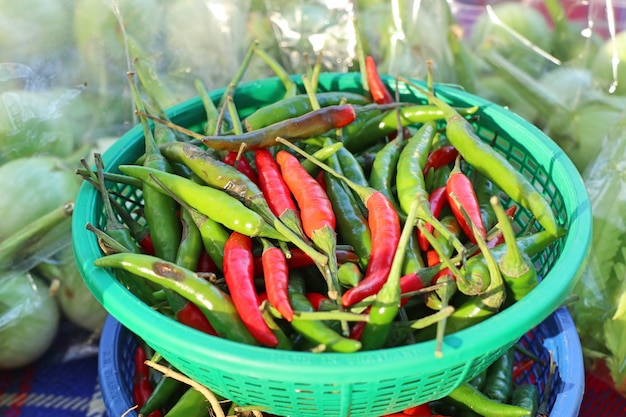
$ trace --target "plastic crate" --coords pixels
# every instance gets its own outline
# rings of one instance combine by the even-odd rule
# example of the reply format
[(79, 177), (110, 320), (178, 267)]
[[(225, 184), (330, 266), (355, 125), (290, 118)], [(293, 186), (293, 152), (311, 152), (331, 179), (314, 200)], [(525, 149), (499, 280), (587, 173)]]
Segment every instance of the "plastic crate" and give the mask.
[[(575, 326), (569, 312), (564, 308), (560, 308), (545, 320), (522, 337), (519, 343), (548, 364), (551, 351), (556, 367), (556, 373), (549, 391), (548, 406), (549, 417), (577, 417), (583, 399), (585, 375), (584, 371), (581, 346)], [(119, 417), (133, 406), (131, 391), (134, 370), (133, 353), (138, 341), (133, 333), (110, 315), (105, 324), (100, 343), (99, 367), (98, 372), (104, 401), (109, 417)], [(544, 398), (548, 382), (548, 367), (536, 364), (517, 379), (515, 383), (533, 383), (539, 388), (541, 402)], [(137, 411), (131, 411), (126, 417), (137, 417)], [(521, 359), (519, 352), (517, 359)]]
[[(534, 258), (542, 278), (541, 284), (522, 300), (477, 325), (449, 335), (444, 340), (442, 358), (435, 357), (435, 340), (400, 347), (348, 354), (283, 351), (245, 345), (201, 333), (165, 317), (141, 302), (121, 285), (110, 271), (93, 266), (93, 262), (102, 255), (95, 236), (84, 228), (87, 223), (103, 227), (104, 217), (100, 195), (89, 184), (84, 184), (79, 193), (73, 218), (73, 242), (77, 263), (88, 287), (111, 314), (145, 341), (176, 367), (221, 395), (243, 405), (258, 405), (275, 414), (304, 417), (335, 416), (369, 417), (397, 411), (416, 404), (443, 397), (457, 386), (477, 375), (529, 330), (540, 323), (559, 307), (576, 282), (588, 255), (591, 232), (591, 216), (587, 194), (579, 174), (569, 159), (557, 145), (531, 124), (500, 106), (452, 87), (437, 85), (437, 95), (455, 106), (479, 106), (477, 134), (501, 153), (546, 196), (559, 220), (567, 229), (566, 235)], [(284, 92), (282, 81), (272, 78), (243, 84), (235, 91), (234, 100), (242, 118), (262, 106), (279, 100)], [(102, 156), (107, 171), (118, 172), (119, 164), (132, 163), (143, 153), (144, 140), (141, 126), (136, 126), (127, 133)], [(171, 108), (167, 114), (173, 122), (191, 129), (201, 130), (206, 118), (201, 99), (195, 98)], [(319, 90), (362, 92), (359, 73), (323, 73), (319, 80)], [(399, 84), (400, 101), (425, 104), (426, 98), (405, 84)], [(119, 195), (141, 200), (141, 191), (128, 186), (118, 189)], [(527, 224), (531, 215), (523, 209), (516, 212), (517, 224)], [(212, 99), (217, 102), (225, 90), (211, 92)], [(390, 88), (395, 89), (395, 80), (386, 78)]]

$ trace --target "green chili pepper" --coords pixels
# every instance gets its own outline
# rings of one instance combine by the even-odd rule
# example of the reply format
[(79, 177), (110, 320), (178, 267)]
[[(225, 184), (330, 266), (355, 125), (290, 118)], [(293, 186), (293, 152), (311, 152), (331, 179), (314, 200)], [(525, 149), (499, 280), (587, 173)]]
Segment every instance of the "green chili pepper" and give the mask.
[(209, 407), (207, 407), (207, 399), (203, 394), (192, 387), (189, 387), (180, 398), (165, 415), (165, 417), (208, 417), (212, 414)]
[(524, 408), (518, 406), (502, 403), (491, 399), (470, 384), (466, 383), (461, 385), (453, 390), (446, 398), (450, 400), (455, 404), (471, 410), (484, 417), (530, 417), (529, 411)]
[(163, 408), (172, 402), (178, 400), (188, 386), (185, 384), (173, 378), (163, 376), (155, 386), (150, 396), (139, 410), (139, 414), (143, 416), (148, 416), (157, 409)]
[(493, 182), (477, 171), (473, 171), (471, 175), (472, 179), (472, 182), (480, 209), (484, 224), (487, 229), (488, 230), (496, 224), (496, 216), (492, 205), (491, 204), (490, 200), (492, 196), (497, 195), (497, 190)]
[[(243, 123), (247, 131), (256, 130), (287, 119), (300, 116), (313, 110), (308, 94), (299, 94), (292, 97), (283, 99), (269, 105), (260, 107), (244, 119)], [(347, 103), (358, 105), (363, 105), (371, 103), (366, 97), (360, 94), (347, 92), (322, 92), (316, 94), (317, 103), (322, 107)]]
[(513, 301), (518, 301), (539, 284), (537, 269), (528, 255), (523, 252), (517, 245), (516, 238), (512, 225), (497, 197), (494, 196), (490, 201), (492, 205), (498, 220), (498, 228), (502, 231), (506, 247), (506, 251), (498, 260), (498, 266), (507, 285), (507, 291)]
[(319, 345), (323, 346), (323, 348), (329, 351), (345, 353), (350, 353), (355, 352), (361, 349), (361, 343), (357, 340), (346, 338), (327, 325), (322, 321), (308, 320), (299, 318), (297, 312), (314, 312), (313, 307), (305, 295), (292, 287), (290, 282), (289, 299), (295, 314), (290, 324), (297, 332), (310, 341)]
[(494, 361), (487, 369), (485, 385), (481, 391), (490, 398), (498, 402), (507, 403), (511, 395), (513, 387), (513, 367), (515, 358), (514, 355), (515, 349), (512, 347)]
[(349, 262), (340, 265), (337, 272), (338, 280), (341, 284), (347, 287), (353, 287), (357, 285), (361, 280), (363, 276), (362, 272), (358, 265), (354, 263)]
[(403, 222), (406, 220), (406, 214), (401, 210), (395, 194), (395, 181), (397, 164), (400, 154), (406, 143), (406, 141), (403, 136), (399, 136), (388, 142), (381, 150), (379, 150), (376, 154), (369, 177), (369, 182), (370, 186), (376, 189), (385, 195), (392, 203), (398, 212)]
[(529, 416), (536, 416), (537, 414), (539, 399), (539, 391), (536, 385), (528, 383), (516, 386), (513, 390), (511, 397), (510, 403), (517, 406), (521, 407), (529, 411)]
[[(326, 184), (326, 191), (333, 206), (337, 225), (338, 238), (344, 243), (352, 246), (359, 259), (359, 263), (361, 267), (365, 268), (369, 262), (371, 251), (371, 231), (369, 227), (367, 217), (361, 212), (360, 207), (353, 195), (351, 190), (345, 188), (344, 183), (325, 171), (324, 177)], [(334, 155), (326, 160), (327, 164), (339, 172), (341, 168), (337, 157)]]
[[(320, 148), (313, 152), (312, 155), (315, 159), (322, 161), (326, 161), (330, 157), (336, 153), (344, 145), (340, 142), (331, 142), (326, 145)], [(301, 163), (304, 168), (313, 176), (317, 175), (321, 170), (318, 166), (305, 159)]]
[(364, 186), (369, 186), (369, 182), (365, 175), (363, 169), (353, 153), (344, 147), (338, 149), (337, 153), (336, 153), (341, 171), (345, 176), (355, 183)]
[(106, 268), (122, 269), (163, 287), (172, 290), (193, 303), (203, 311), (218, 334), (230, 340), (253, 345), (258, 344), (242, 322), (232, 302), (230, 296), (208, 281), (200, 277), (192, 271), (150, 255), (127, 253), (119, 253), (105, 256), (96, 260), (93, 265)]
[(128, 165), (121, 165), (120, 170), (128, 175), (139, 178), (148, 186), (154, 187), (164, 193), (167, 192), (155, 182), (154, 178), (161, 182), (187, 204), (230, 229), (251, 236), (261, 236), (281, 240), (285, 240), (284, 236), (264, 221), (260, 215), (244, 206), (241, 202), (223, 191), (207, 186), (200, 185), (184, 177), (140, 166)]
[(468, 383), (477, 389), (481, 391), (484, 387), (486, 382), (486, 370), (484, 370), (481, 372), (469, 381)]
[[(168, 195), (164, 194), (153, 188), (145, 187), (143, 191), (144, 207), (144, 216), (149, 229), (155, 254), (166, 261), (172, 261), (176, 259), (178, 247), (181, 239), (181, 226), (178, 215), (179, 205)], [(150, 127), (146, 118), (140, 117), (141, 124), (143, 129), (145, 146), (145, 157), (142, 163), (145, 167), (166, 172), (172, 172), (173, 170), (169, 162), (161, 153), (157, 145)], [(137, 112), (144, 112), (142, 100), (133, 80), (133, 74), (129, 73), (129, 79)]]
[(478, 136), (470, 122), (466, 119), (453, 107), (424, 89), (407, 80), (408, 83), (416, 87), (423, 93), (439, 108), (444, 112), (446, 123), (446, 135), (451, 144), (455, 146), (465, 161), (489, 179), (505, 193), (525, 208), (529, 210), (545, 230), (556, 236), (560, 234), (560, 227), (557, 222), (556, 217), (548, 201), (521, 172), (514, 168), (508, 160), (486, 143)]

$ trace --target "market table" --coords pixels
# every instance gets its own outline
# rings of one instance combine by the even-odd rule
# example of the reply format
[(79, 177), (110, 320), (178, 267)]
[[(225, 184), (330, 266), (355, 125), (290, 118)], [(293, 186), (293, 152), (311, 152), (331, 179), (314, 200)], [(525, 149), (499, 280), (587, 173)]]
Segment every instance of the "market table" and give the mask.
[[(29, 366), (20, 369), (8, 371), (0, 371), (0, 417), (120, 417), (107, 415), (100, 391), (97, 372), (97, 354), (98, 340), (90, 334), (67, 323), (63, 323), (52, 347), (41, 359)], [(626, 416), (626, 399), (618, 395), (603, 382), (591, 375), (586, 375), (585, 392), (579, 417), (611, 417)]]

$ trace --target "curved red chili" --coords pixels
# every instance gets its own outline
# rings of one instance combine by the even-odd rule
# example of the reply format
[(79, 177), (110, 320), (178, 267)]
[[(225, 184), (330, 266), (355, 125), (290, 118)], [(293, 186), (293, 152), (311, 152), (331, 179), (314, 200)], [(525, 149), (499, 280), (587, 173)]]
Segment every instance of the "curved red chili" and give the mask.
[(423, 174), (425, 175), (432, 169), (437, 169), (450, 164), (454, 162), (458, 155), (458, 150), (454, 146), (450, 145), (445, 145), (429, 153), (424, 167)]
[[(482, 216), (479, 203), (471, 180), (461, 171), (459, 158), (457, 158), (454, 168), (450, 174), (446, 183), (446, 190), (450, 206), (454, 215), (466, 236), (475, 244), (476, 242), (471, 226), (466, 219), (463, 210), (467, 213), (470, 221), (475, 225), (477, 230), (481, 237), (486, 238), (487, 233), (485, 227)], [(452, 196), (456, 197), (453, 200)]]
[(400, 238), (401, 230), (398, 214), (389, 199), (379, 192), (374, 192), (367, 199), (365, 203), (369, 213), (368, 220), (372, 237), (372, 245), (370, 257), (363, 280), (356, 286), (347, 290), (342, 297), (342, 305), (346, 307), (361, 301), (367, 297), (376, 294), (382, 287), (387, 279)]
[(211, 335), (217, 336), (217, 333), (205, 315), (196, 305), (191, 302), (187, 302), (183, 308), (176, 313), (176, 320), (183, 324)]
[[(152, 394), (153, 390), (150, 380), (149, 373), (149, 369), (145, 362), (147, 359), (146, 353), (142, 345), (138, 345), (135, 350), (134, 357), (134, 364), (135, 371), (133, 379), (133, 399), (139, 410)], [(158, 410), (156, 410), (147, 417), (161, 417), (162, 413)]]
[(233, 231), (226, 242), (224, 250), (224, 262), (223, 266), (224, 278), (234, 304), (243, 322), (255, 339), (265, 346), (274, 347), (279, 343), (276, 336), (267, 325), (259, 308), (259, 301), (254, 284), (254, 276), (252, 248), (252, 240), (249, 236)]
[(258, 184), (272, 211), (279, 218), (285, 211), (289, 210), (297, 212), (297, 208), (290, 191), (281, 175), (279, 167), (270, 151), (266, 149), (259, 149), (255, 151), (254, 156), (258, 172)]
[(288, 292), (289, 271), (285, 255), (282, 250), (277, 247), (273, 246), (266, 240), (263, 240), (264, 248), (261, 257), (265, 287), (269, 303), (276, 308), (283, 317), (290, 323), (293, 317), (293, 310), (289, 301)]
[(259, 183), (256, 171), (254, 169), (246, 158), (242, 156), (238, 158), (239, 153), (236, 151), (230, 151), (223, 157), (223, 162), (234, 167), (238, 170), (243, 173), (252, 181), (257, 184)]
[(374, 102), (378, 104), (389, 104), (394, 102), (394, 99), (391, 94), (382, 81), (375, 61), (372, 56), (367, 56), (365, 61), (366, 67), (367, 80), (368, 82), (371, 96)]

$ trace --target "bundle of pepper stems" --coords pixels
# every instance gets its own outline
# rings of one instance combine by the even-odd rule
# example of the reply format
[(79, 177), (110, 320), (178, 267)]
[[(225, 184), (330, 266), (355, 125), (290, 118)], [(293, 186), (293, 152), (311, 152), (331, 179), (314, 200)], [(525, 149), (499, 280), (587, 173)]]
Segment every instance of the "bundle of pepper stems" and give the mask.
[[(144, 102), (131, 72), (129, 78), (145, 137), (145, 155), (135, 163), (118, 167), (123, 175), (105, 174), (98, 154), (95, 172), (86, 166), (81, 175), (102, 193), (107, 222), (103, 230), (87, 225), (98, 237), (104, 255), (95, 265), (113, 270), (121, 283), (148, 305), (182, 323), (212, 335), (266, 348), (345, 353), (385, 348), (437, 338), (437, 354), (441, 355), (442, 336), (476, 324), (523, 297), (537, 285), (539, 277), (531, 259), (564, 234), (547, 200), (496, 151), (477, 136), (471, 121), (477, 107), (456, 108), (436, 96), (431, 76), (424, 87), (405, 79), (397, 80), (425, 95), (429, 103), (421, 105), (398, 102), (382, 81), (371, 58), (366, 57), (362, 80), (367, 94), (316, 91), (316, 72), (301, 76), (306, 93), (298, 93), (291, 77), (283, 76), (287, 97), (240, 120), (232, 95), (237, 83), (232, 83), (218, 104), (213, 102), (198, 83), (208, 119), (201, 133), (171, 123), (155, 101)], [(119, 204), (105, 185), (110, 180), (141, 189), (141, 201), (136, 201), (142, 221)], [(519, 237), (512, 220), (518, 205), (526, 209), (542, 230), (534, 232), (529, 224)], [(250, 55), (262, 52), (252, 46)]]

